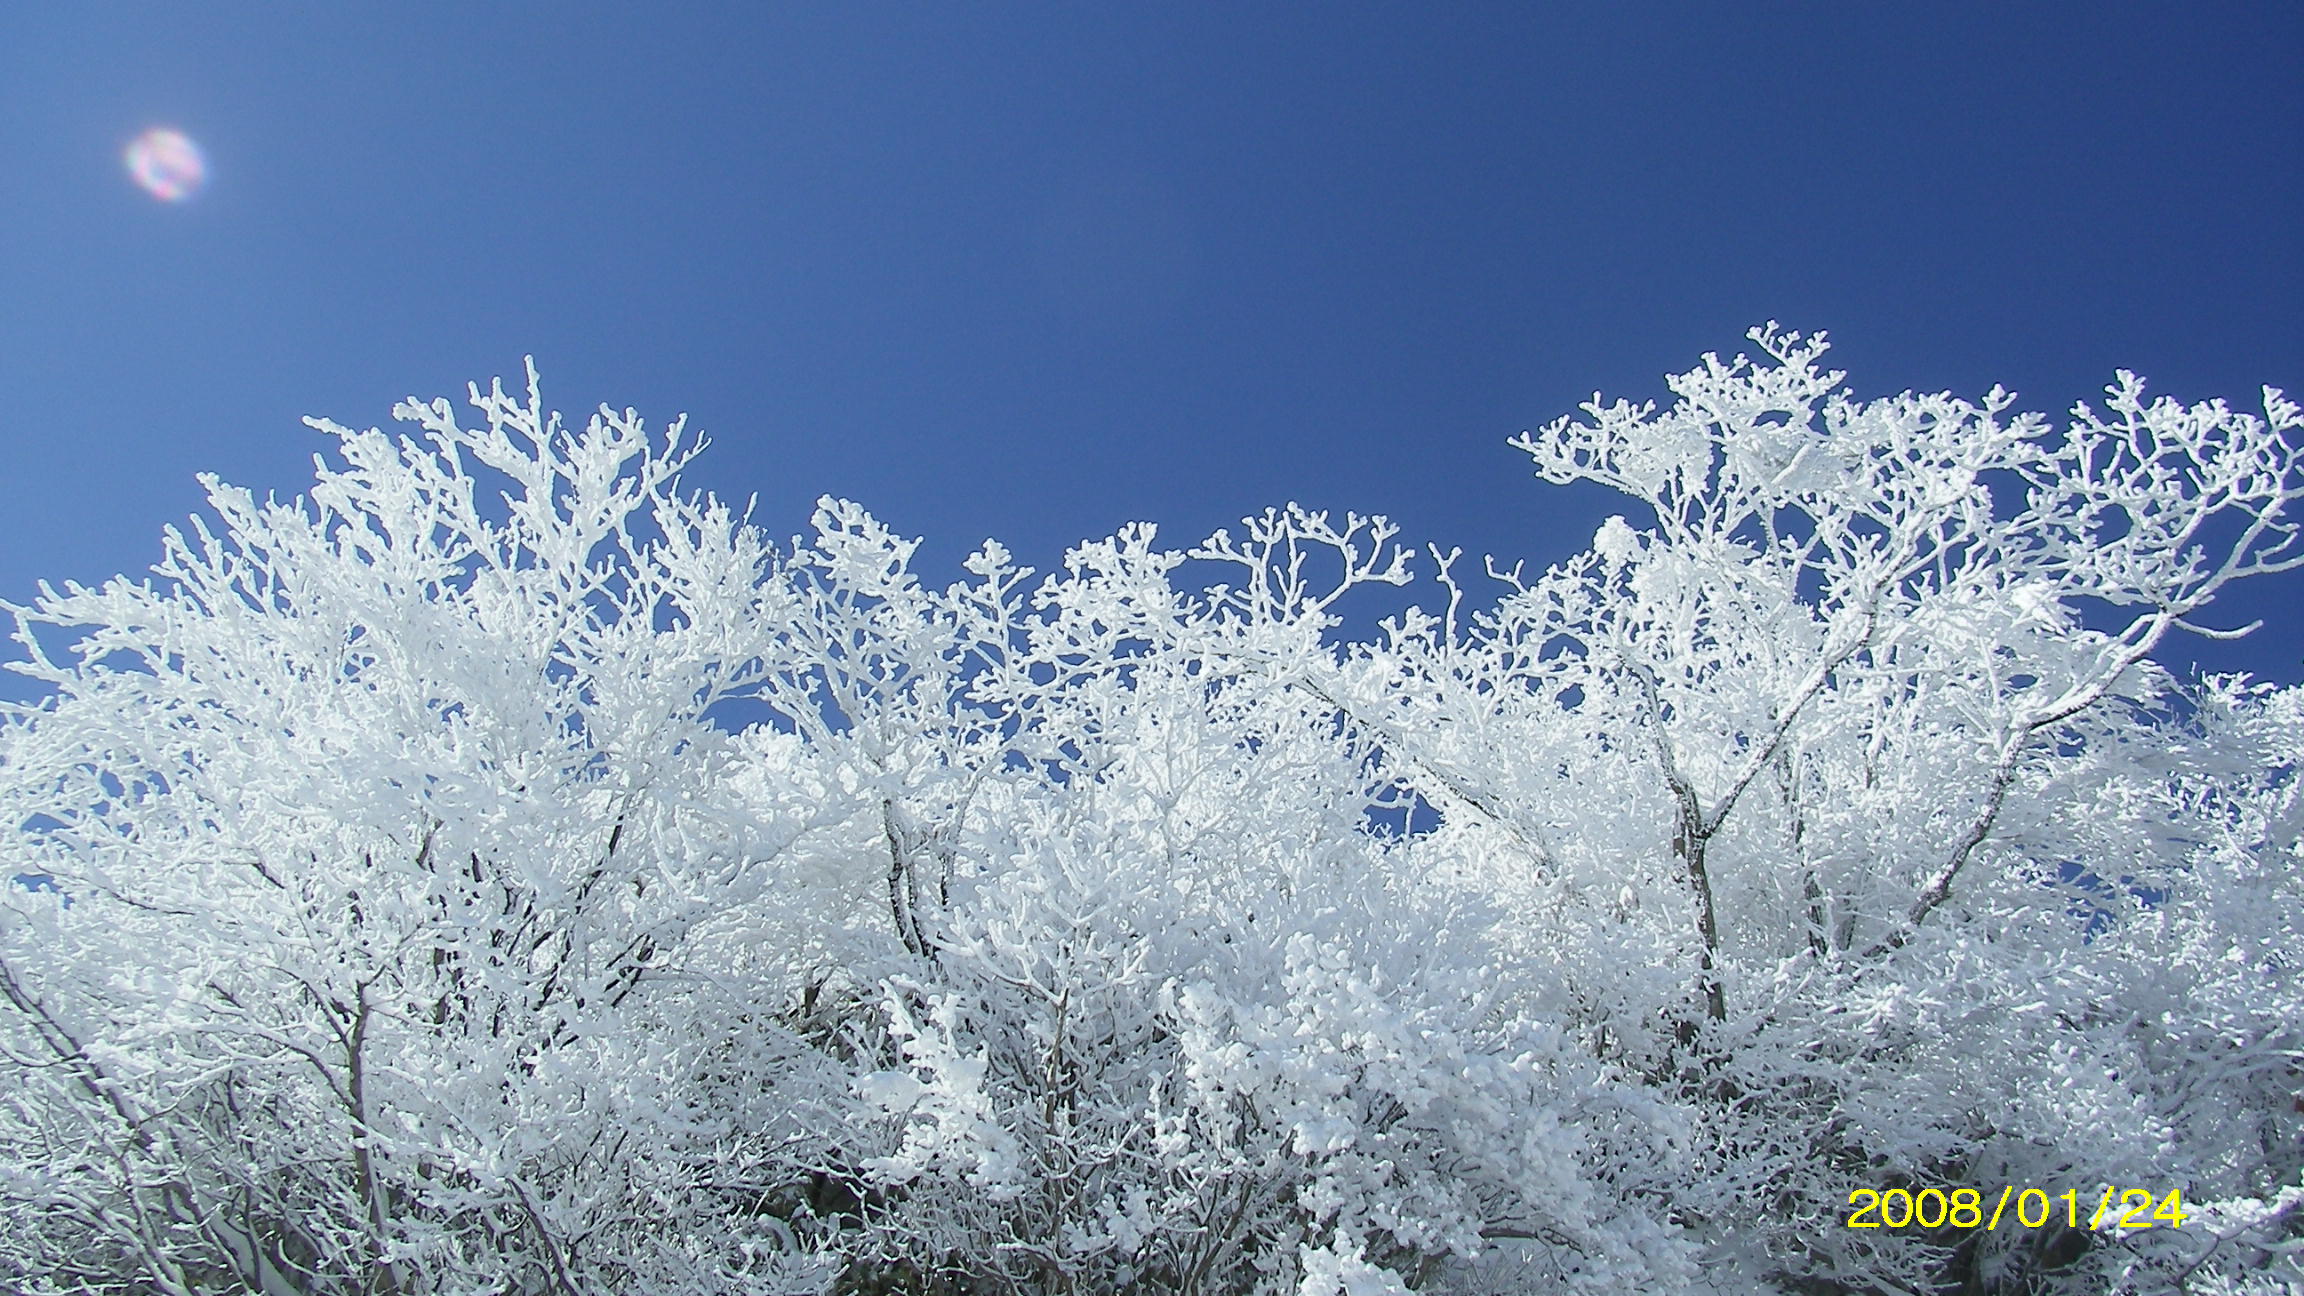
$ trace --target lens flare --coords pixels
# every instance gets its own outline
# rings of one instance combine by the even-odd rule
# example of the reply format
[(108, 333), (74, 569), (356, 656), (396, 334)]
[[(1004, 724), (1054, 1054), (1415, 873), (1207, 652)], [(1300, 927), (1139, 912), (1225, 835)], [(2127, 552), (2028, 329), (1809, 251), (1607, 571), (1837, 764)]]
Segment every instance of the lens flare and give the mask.
[(191, 139), (173, 128), (155, 127), (138, 136), (127, 145), (123, 160), (136, 183), (156, 198), (168, 202), (181, 202), (193, 196), (203, 186), (206, 176), (206, 165), (200, 149)]

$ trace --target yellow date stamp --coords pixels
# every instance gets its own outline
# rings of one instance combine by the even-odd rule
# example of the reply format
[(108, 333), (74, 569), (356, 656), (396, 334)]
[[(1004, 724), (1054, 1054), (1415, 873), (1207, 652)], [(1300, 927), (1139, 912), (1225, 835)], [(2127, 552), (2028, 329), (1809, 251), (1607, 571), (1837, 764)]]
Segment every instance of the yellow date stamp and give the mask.
[(2147, 1189), (2106, 1186), (2091, 1206), (2078, 1189), (2055, 1193), (2036, 1187), (2019, 1189), (2006, 1185), (1987, 1213), (1982, 1189), (1855, 1189), (1849, 1195), (1849, 1205), (1854, 1208), (1844, 1221), (1848, 1228), (1998, 1229), (2005, 1219), (2017, 1228), (2037, 1229), (2059, 1224), (2072, 1230), (2182, 1228), (2185, 1218), (2180, 1187), (2159, 1195)]

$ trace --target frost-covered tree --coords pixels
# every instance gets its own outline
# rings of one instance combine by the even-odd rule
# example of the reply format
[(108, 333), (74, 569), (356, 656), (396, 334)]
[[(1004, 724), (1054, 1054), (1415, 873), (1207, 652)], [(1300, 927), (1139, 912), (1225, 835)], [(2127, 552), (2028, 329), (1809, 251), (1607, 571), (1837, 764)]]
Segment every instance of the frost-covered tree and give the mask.
[[(609, 416), (572, 435), (496, 391), (478, 398), (487, 426), (459, 430), (445, 405), (401, 407), (422, 442), (332, 427), (341, 457), (292, 505), (208, 482), (218, 525), (170, 533), (153, 581), (49, 592), (20, 618), (26, 672), (54, 687), (47, 702), (13, 717), (4, 749), (8, 871), (48, 881), (10, 898), (4, 949), (10, 1077), (6, 1134), (14, 1280), (83, 1289), (477, 1291), (546, 1278), (560, 1288), (686, 1271), (693, 1246), (749, 1245), (756, 1233), (730, 1214), (764, 1145), (785, 1137), (777, 1089), (799, 1075), (749, 1010), (816, 932), (783, 926), (795, 891), (839, 883), (790, 861), (840, 825), (777, 734), (722, 732), (706, 716), (753, 685), (777, 632), (765, 542), (724, 507), (672, 493), (694, 445)], [(76, 633), (66, 664), (43, 647), (44, 626)]]
[[(0, 728), (1, 868), (16, 877), (0, 916), (0, 1283), (33, 1291), (445, 1293), (1660, 1291), (1778, 1284), (1797, 1291), (2280, 1290), (2304, 1226), (2297, 693), (2234, 679), (2176, 681), (2150, 655), (2170, 633), (2221, 631), (2210, 604), (2229, 582), (2304, 564), (2290, 512), (2304, 489), (2296, 407), (2268, 391), (2262, 417), (2146, 399), (2129, 376), (2059, 433), (2002, 395), (1855, 400), (1809, 340), (1764, 329), (1757, 361), (1705, 359), (1669, 408), (1594, 405), (1520, 442), (1547, 480), (1600, 482), (1629, 498), (1586, 551), (1477, 600), (1439, 554), (1439, 608), (1404, 607), (1370, 639), (1339, 639), (1341, 598), (1412, 578), (1388, 523), (1286, 508), (1176, 551), (1143, 526), (1077, 548), (1043, 578), (989, 543), (941, 590), (914, 574), (914, 545), (851, 503), (822, 500), (810, 536), (782, 544), (679, 479), (697, 443), (606, 409), (581, 432), (496, 387), (466, 429), (445, 401), (399, 407), (413, 437), (341, 428), (308, 496), (279, 504), (209, 481), (213, 520), (169, 535), (152, 580), (50, 591), (16, 612), (22, 669), (49, 689)], [(1850, 1188), (2182, 1186), (2195, 1214), (2183, 1230), (1848, 1230)]]
[(1759, 361), (1716, 359), (1672, 380), (1674, 406), (1593, 405), (1519, 441), (1547, 480), (1611, 486), (1641, 508), (1602, 526), (1588, 551), (1533, 578), (1504, 572), (1505, 597), (1470, 621), (1414, 615), (1320, 670), (1337, 708), (1386, 732), (1399, 776), (1434, 798), (1523, 918), (1529, 951), (1550, 969), (1528, 985), (1527, 1011), (1574, 1022), (1593, 1053), (1682, 1098), (1711, 1144), (1677, 1211), (1690, 1232), (1812, 1283), (1924, 1288), (1947, 1279), (2005, 1284), (2086, 1255), (2073, 1281), (2184, 1253), (2165, 1233), (2084, 1239), (2010, 1233), (1857, 1231), (1838, 1226), (1851, 1186), (2172, 1185), (2202, 1196), (2273, 1196), (2301, 1165), (2295, 938), (2304, 903), (2294, 865), (2293, 759), (2243, 739), (2295, 700), (2227, 680), (2181, 689), (2149, 656), (2170, 632), (2215, 633), (2207, 609), (2229, 582), (2304, 564), (2291, 509), (2304, 490), (2297, 407), (2267, 390), (2263, 417), (2153, 400), (2124, 372), (2102, 412), (2082, 405), (2059, 436), (1996, 390), (1978, 404), (1939, 395), (1856, 402), (1818, 362), (1823, 343), (1766, 329)]

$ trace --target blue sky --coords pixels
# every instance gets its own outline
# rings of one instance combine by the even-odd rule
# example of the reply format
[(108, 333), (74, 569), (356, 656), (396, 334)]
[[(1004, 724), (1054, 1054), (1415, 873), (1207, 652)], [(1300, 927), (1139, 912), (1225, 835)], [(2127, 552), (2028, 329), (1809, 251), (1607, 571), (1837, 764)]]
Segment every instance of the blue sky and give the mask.
[[(1391, 513), (1409, 538), (1549, 562), (1585, 541), (1607, 501), (1539, 485), (1506, 440), (1600, 391), (1637, 398), (1765, 319), (1830, 333), (1858, 391), (2016, 389), (2026, 407), (2061, 411), (2128, 366), (2174, 396), (2253, 402), (2262, 383), (2304, 392), (2304, 8), (2292, 4), (950, 5), (258, 5), (10, 4), (0, 22), (0, 597), (26, 599), (38, 578), (96, 579), (152, 561), (160, 527), (198, 507), (195, 471), (292, 495), (320, 444), (300, 415), (379, 424), (400, 396), (454, 394), (535, 354), (552, 404), (689, 414), (715, 442), (696, 484), (758, 504), (771, 532), (801, 531), (815, 495), (846, 494), (915, 536), (941, 570), (989, 535), (1046, 569), (1068, 543), (1149, 518), (1175, 543), (1277, 502)], [(2304, 575), (2258, 588), (2224, 619), (2271, 622), (2252, 643), (2180, 646), (2208, 666), (2304, 675)], [(211, 183), (185, 204), (155, 202), (121, 168), (123, 143), (165, 123), (206, 148)]]

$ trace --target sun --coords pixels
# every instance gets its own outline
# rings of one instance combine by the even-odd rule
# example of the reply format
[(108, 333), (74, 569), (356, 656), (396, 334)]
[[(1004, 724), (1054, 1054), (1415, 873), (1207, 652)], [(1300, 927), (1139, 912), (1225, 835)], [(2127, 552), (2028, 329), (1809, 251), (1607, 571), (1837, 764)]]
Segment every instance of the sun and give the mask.
[(203, 154), (198, 145), (180, 131), (167, 127), (154, 127), (137, 136), (124, 149), (123, 160), (135, 182), (154, 197), (166, 202), (180, 203), (196, 195), (205, 184), (207, 171)]

